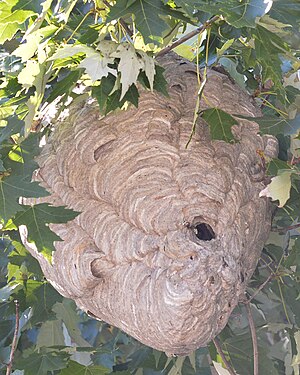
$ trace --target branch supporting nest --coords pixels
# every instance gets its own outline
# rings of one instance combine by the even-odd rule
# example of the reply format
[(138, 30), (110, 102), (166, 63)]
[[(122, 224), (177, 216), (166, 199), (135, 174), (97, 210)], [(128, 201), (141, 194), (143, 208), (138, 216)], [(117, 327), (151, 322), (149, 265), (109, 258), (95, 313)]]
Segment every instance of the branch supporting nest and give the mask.
[(201, 26), (189, 33), (182, 37), (172, 44), (161, 50), (156, 56), (162, 56), (166, 54), (178, 46), (195, 36), (202, 32), (208, 28), (211, 27), (212, 24), (220, 18), (219, 16), (214, 16), (209, 20), (207, 21)]

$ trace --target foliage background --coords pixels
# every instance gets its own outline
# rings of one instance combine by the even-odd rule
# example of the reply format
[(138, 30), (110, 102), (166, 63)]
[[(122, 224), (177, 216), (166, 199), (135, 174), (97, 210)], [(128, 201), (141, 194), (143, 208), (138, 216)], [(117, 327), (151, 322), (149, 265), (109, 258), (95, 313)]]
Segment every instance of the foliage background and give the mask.
[[(103, 114), (128, 105), (138, 105), (138, 88), (153, 89), (167, 95), (162, 69), (153, 63), (153, 57), (166, 52), (164, 48), (191, 32), (195, 35), (176, 47), (175, 51), (204, 68), (208, 66), (227, 72), (235, 82), (255, 97), (264, 117), (257, 118), (262, 133), (275, 135), (279, 139), (280, 151), (278, 159), (270, 161), (261, 153), (262, 162), (273, 180), (264, 193), (280, 203), (274, 214), (273, 229), (247, 291), (256, 328), (260, 374), (299, 374), (300, 356), (300, 305), (299, 301), (300, 233), (299, 214), (300, 110), (300, 5), (299, 0), (119, 0), (115, 1), (85, 0), (1, 0), (0, 5), (0, 209), (2, 235), (0, 245), (0, 373), (7, 373), (10, 364), (15, 375), (72, 374), (134, 374), (141, 375), (212, 374), (212, 361), (225, 365), (213, 343), (187, 357), (167, 358), (164, 354), (144, 346), (113, 327), (95, 320), (76, 308), (73, 302), (62, 297), (45, 280), (36, 260), (31, 257), (23, 246), (18, 233), (18, 226), (27, 225), (29, 237), (46, 256), (50, 256), (56, 237), (47, 224), (71, 220), (77, 214), (70, 210), (39, 204), (32, 206), (22, 204), (24, 197), (39, 197), (48, 193), (35, 182), (31, 182), (32, 173), (38, 167), (33, 158), (40, 152), (40, 141), (52, 130), (50, 122), (67, 113), (69, 102), (85, 100), (91, 95), (96, 99)], [(226, 327), (218, 339), (229, 363), (240, 375), (254, 374), (252, 342), (245, 305), (241, 303), (233, 313)], [(195, 118), (202, 115), (210, 126), (212, 138), (232, 140), (230, 126), (237, 120), (216, 108), (205, 111), (195, 107)], [(20, 323), (13, 362), (10, 357), (16, 322)], [(205, 82), (205, 78), (199, 85), (199, 96)], [(218, 369), (221, 375), (226, 374), (225, 369)]]

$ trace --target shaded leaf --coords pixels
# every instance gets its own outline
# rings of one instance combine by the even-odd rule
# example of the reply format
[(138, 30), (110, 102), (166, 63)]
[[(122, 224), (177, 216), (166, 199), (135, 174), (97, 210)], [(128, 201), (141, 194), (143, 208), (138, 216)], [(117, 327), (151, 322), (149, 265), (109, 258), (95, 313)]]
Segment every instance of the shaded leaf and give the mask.
[(19, 369), (25, 369), (25, 375), (46, 375), (50, 371), (61, 370), (59, 369), (65, 368), (68, 355), (62, 352), (58, 353), (54, 352), (34, 352), (25, 358), (21, 358), (15, 362), (15, 366)]
[(297, 0), (285, 0), (284, 2), (280, 0), (275, 0), (269, 13), (270, 16), (286, 24), (290, 24), (294, 27), (294, 31), (299, 33), (300, 17), (300, 12), (299, 1)]
[(222, 110), (218, 108), (211, 108), (201, 112), (201, 116), (207, 123), (209, 125), (211, 137), (213, 139), (223, 140), (227, 142), (234, 140), (234, 138), (231, 131), (231, 127), (238, 122), (230, 115)]
[(286, 94), (284, 89), (282, 85), (282, 75), (281, 66), (282, 62), (279, 55), (286, 53), (289, 49), (287, 45), (280, 37), (261, 26), (257, 25), (255, 32), (253, 34), (255, 41), (255, 51), (257, 60), (262, 67), (262, 78), (264, 83), (270, 78), (274, 83), (275, 87), (278, 91), (280, 95), (280, 100), (286, 100)]
[(103, 77), (101, 81), (100, 85), (92, 87), (92, 96), (97, 99), (99, 106), (101, 111), (104, 111), (107, 99), (109, 95), (112, 91), (114, 87), (115, 83), (115, 77), (109, 73), (108, 77)]
[(123, 17), (127, 14), (134, 14), (136, 27), (140, 31), (144, 38), (146, 43), (155, 42), (156, 37), (161, 37), (164, 31), (168, 29), (168, 25), (164, 19), (160, 16), (172, 16), (176, 18), (182, 19), (182, 14), (179, 12), (166, 5), (160, 0), (118, 0), (114, 6), (110, 10), (107, 22)]
[(52, 310), (53, 306), (56, 302), (61, 302), (63, 298), (50, 284), (46, 282), (42, 282), (29, 279), (26, 284), (25, 293), (27, 304), (33, 308), (33, 313), (31, 319), (32, 324), (43, 322), (47, 320), (56, 317)]
[(0, 143), (10, 138), (10, 136), (17, 133), (21, 133), (22, 135), (22, 131), (24, 127), (24, 121), (20, 120), (19, 118), (15, 116), (11, 116), (6, 120), (7, 122), (6, 126), (1, 128), (0, 129)]
[(59, 375), (104, 375), (110, 373), (110, 370), (104, 367), (99, 365), (93, 366), (94, 365), (89, 366), (85, 366), (78, 363), (74, 361), (70, 361), (67, 367), (60, 372)]
[(75, 303), (71, 300), (64, 299), (61, 303), (58, 302), (54, 305), (52, 310), (55, 312), (57, 318), (62, 320), (64, 323), (72, 340), (78, 345), (82, 347), (90, 347), (90, 344), (82, 338), (81, 332), (79, 328), (80, 318), (76, 311), (76, 307)]
[(120, 89), (115, 91), (107, 98), (106, 113), (106, 114), (118, 108), (120, 108), (124, 105), (127, 100), (137, 107), (138, 103), (139, 94), (137, 89), (135, 85), (133, 84), (132, 84), (127, 91), (122, 100), (121, 97), (121, 91)]
[(62, 321), (60, 320), (51, 320), (44, 322), (41, 326), (37, 337), (36, 346), (38, 349), (44, 346), (45, 347), (49, 347), (59, 345), (65, 345), (65, 341), (63, 332), (62, 327)]
[(70, 94), (81, 76), (83, 72), (83, 69), (77, 69), (69, 72), (67, 76), (60, 80), (54, 85), (52, 90), (50, 94), (47, 98), (47, 102), (51, 103), (54, 100), (60, 96), (66, 99)]
[(158, 65), (156, 65), (156, 71), (154, 79), (154, 86), (153, 86), (155, 90), (163, 94), (164, 96), (169, 97), (168, 90), (168, 84), (164, 76), (164, 68)]

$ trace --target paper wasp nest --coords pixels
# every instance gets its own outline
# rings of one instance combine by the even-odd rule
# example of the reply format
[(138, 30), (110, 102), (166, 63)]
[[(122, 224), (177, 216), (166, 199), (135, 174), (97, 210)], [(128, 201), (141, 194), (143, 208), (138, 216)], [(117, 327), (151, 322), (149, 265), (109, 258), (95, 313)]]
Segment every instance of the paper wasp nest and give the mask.
[[(47, 200), (56, 205), (66, 205), (81, 213), (75, 220), (66, 224), (50, 226), (65, 241), (57, 242), (52, 265), (31, 248), (32, 253), (39, 261), (47, 278), (61, 294), (75, 300), (79, 307), (90, 312), (102, 320), (120, 328), (145, 344), (168, 353), (183, 355), (205, 345), (223, 329), (233, 309), (237, 304), (255, 268), (270, 228), (270, 208), (267, 198), (258, 198), (263, 187), (264, 170), (259, 150), (270, 156), (276, 156), (277, 143), (272, 137), (258, 135), (258, 125), (244, 119), (232, 130), (238, 142), (230, 144), (222, 141), (211, 141), (206, 123), (200, 117), (191, 143), (185, 148), (191, 132), (198, 87), (195, 65), (171, 54), (159, 60), (166, 70), (166, 77), (169, 83), (169, 98), (147, 91), (141, 93), (139, 107), (101, 117), (95, 103), (73, 108), (69, 116), (63, 123), (59, 123), (39, 159), (40, 170), (37, 177), (52, 194)], [(248, 116), (259, 116), (259, 111), (254, 105), (251, 98), (226, 76), (211, 70), (205, 88), (205, 101), (201, 101), (200, 108), (217, 107), (230, 113)], [(26, 247), (33, 248), (28, 242)]]

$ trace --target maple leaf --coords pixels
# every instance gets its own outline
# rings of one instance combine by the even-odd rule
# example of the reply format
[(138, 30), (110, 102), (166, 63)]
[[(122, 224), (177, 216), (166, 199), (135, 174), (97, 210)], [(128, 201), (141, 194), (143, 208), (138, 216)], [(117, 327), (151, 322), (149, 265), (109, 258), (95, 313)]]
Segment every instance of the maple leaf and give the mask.
[(291, 176), (293, 172), (289, 170), (286, 170), (277, 176), (272, 178), (271, 183), (264, 189), (260, 192), (259, 196), (262, 197), (264, 196), (269, 197), (273, 200), (279, 200), (279, 207), (283, 207), (287, 201), (290, 197), (291, 183)]
[(121, 74), (121, 78), (120, 80), (122, 87), (121, 95), (120, 100), (124, 97), (130, 86), (134, 83), (136, 83), (140, 70), (144, 68), (144, 64), (142, 59), (138, 56), (134, 48), (131, 44), (125, 43), (127, 44), (120, 44), (117, 49), (111, 56), (121, 59), (118, 66), (118, 70)]
[(109, 73), (116, 75), (117, 73), (115, 69), (109, 67), (108, 64), (111, 64), (115, 61), (111, 58), (110, 58), (104, 56), (103, 58), (100, 53), (95, 53), (85, 58), (79, 65), (80, 68), (84, 68), (85, 69), (87, 74), (89, 75), (93, 82), (97, 80), (99, 80), (104, 77), (107, 77)]

